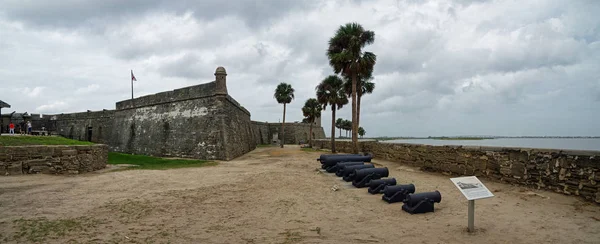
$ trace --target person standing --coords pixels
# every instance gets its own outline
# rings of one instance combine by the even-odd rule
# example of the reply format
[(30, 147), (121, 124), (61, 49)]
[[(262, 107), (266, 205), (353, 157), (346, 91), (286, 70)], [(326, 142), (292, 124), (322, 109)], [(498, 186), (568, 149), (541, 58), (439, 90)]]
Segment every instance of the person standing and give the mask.
[(14, 132), (15, 126), (13, 122), (11, 121), (9, 125), (9, 134), (14, 134)]
[(27, 132), (30, 136), (32, 132), (32, 125), (31, 121), (28, 121), (27, 124)]

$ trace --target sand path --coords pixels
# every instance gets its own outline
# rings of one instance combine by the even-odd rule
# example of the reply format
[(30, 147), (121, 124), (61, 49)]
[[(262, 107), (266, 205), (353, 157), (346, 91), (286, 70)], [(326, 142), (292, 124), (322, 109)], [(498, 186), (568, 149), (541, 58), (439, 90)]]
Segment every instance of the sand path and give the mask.
[[(382, 201), (380, 195), (369, 195), (365, 189), (357, 189), (333, 175), (319, 172), (317, 158), (320, 153), (304, 152), (294, 145), (283, 149), (275, 147), (261, 148), (234, 160), (210, 167), (163, 170), (135, 170), (94, 173), (76, 176), (31, 175), (8, 177), (0, 177), (0, 243), (21, 243), (33, 241), (31, 231), (49, 234), (42, 237), (43, 243), (321, 243), (594, 243), (600, 243), (600, 206), (582, 201), (574, 197), (482, 180), (497, 197), (476, 202), (476, 233), (466, 233), (467, 201), (445, 175), (420, 171), (416, 168), (374, 159), (375, 164), (388, 167), (391, 175), (401, 183), (415, 183), (418, 192), (438, 190), (442, 193), (442, 202), (436, 205), (435, 213), (411, 215), (401, 210), (401, 203), (389, 204)], [(62, 220), (71, 220), (76, 224), (67, 231), (58, 233), (43, 223), (58, 223)], [(340, 187), (336, 192), (331, 189), (335, 186)], [(26, 221), (44, 218), (38, 222)]]

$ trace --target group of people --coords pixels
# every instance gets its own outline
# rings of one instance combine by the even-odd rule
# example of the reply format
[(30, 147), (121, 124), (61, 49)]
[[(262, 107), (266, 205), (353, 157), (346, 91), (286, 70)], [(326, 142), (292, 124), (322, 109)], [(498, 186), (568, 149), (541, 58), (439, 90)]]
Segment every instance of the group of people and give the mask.
[[(15, 124), (11, 121), (9, 125), (9, 134), (14, 134), (15, 132)], [(26, 123), (27, 129), (27, 134), (31, 134), (32, 132), (32, 126), (31, 121), (27, 121)], [(25, 131), (21, 129), (20, 131), (23, 135), (25, 132)]]

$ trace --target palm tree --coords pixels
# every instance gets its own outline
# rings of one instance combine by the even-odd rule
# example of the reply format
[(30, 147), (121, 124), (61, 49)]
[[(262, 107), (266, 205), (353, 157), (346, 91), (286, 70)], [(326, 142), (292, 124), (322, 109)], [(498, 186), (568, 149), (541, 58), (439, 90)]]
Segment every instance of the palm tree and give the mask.
[(345, 131), (346, 129), (346, 137), (348, 137), (348, 132), (351, 131), (352, 131), (352, 122), (348, 120), (344, 120), (343, 127)]
[(291, 102), (294, 98), (294, 89), (290, 86), (292, 85), (283, 82), (279, 84), (275, 90), (274, 97), (277, 101), (278, 103), (283, 104), (284, 109), (283, 112), (283, 120), (281, 126), (281, 140), (280, 138), (281, 148), (285, 147), (284, 146), (284, 128), (286, 109), (286, 104), (291, 103)]
[(306, 101), (304, 106), (302, 109), (303, 114), (307, 123), (310, 123), (309, 136), (309, 145), (312, 149), (312, 126), (314, 122), (317, 118), (321, 117), (321, 110), (324, 110), (323, 109), (320, 103), (315, 98), (311, 98)]
[(363, 127), (359, 127), (358, 129), (358, 133), (361, 137), (362, 138), (366, 133), (366, 132)]
[[(363, 95), (367, 94), (371, 94), (375, 88), (375, 83), (371, 82), (372, 78), (372, 74), (373, 70), (372, 69), (368, 70), (364, 71), (366, 72), (358, 74), (357, 87), (357, 123), (360, 128), (360, 117), (361, 99)], [(351, 96), (352, 92), (352, 84), (351, 77), (345, 76), (344, 79), (345, 80), (344, 87), (345, 91), (348, 96)]]
[(336, 109), (341, 109), (344, 105), (348, 103), (348, 100), (344, 90), (343, 81), (342, 79), (335, 75), (330, 75), (321, 82), (316, 88), (316, 95), (319, 103), (323, 105), (323, 110), (325, 110), (328, 104), (331, 105), (332, 114), (331, 129), (331, 143), (332, 153), (336, 153), (335, 146), (335, 117)]
[(329, 41), (329, 47), (327, 51), (329, 62), (336, 74), (341, 73), (350, 77), (352, 81), (352, 149), (353, 153), (358, 153), (358, 141), (357, 100), (357, 89), (358, 75), (372, 69), (376, 62), (376, 55), (370, 52), (364, 52), (360, 50), (368, 44), (373, 44), (375, 35), (373, 31), (365, 30), (359, 23), (349, 23), (339, 27), (335, 34)]
[(343, 121), (344, 121), (342, 118), (338, 118), (335, 123), (336, 128), (340, 129), (339, 130), (339, 136), (341, 139), (341, 132), (343, 125)]

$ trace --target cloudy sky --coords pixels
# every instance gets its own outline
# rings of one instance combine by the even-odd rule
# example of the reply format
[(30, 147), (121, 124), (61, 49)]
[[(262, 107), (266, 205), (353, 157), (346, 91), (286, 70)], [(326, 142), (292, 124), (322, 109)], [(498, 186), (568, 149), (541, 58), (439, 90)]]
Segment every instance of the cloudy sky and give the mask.
[[(136, 74), (135, 97), (212, 81), (215, 68), (223, 65), (228, 71), (228, 92), (252, 113), (252, 120), (275, 122), (281, 120), (282, 108), (272, 97), (277, 83), (288, 82), (296, 89), (296, 98), (288, 107), (287, 120), (302, 120), (301, 108), (305, 100), (315, 95), (315, 85), (333, 72), (325, 55), (328, 40), (340, 25), (358, 21), (364, 28), (375, 32), (375, 43), (364, 49), (377, 55), (374, 93), (363, 97), (361, 124), (370, 136), (487, 135), (600, 135), (600, 1), (586, 0), (471, 1), (467, 0), (408, 1), (335, 1), (247, 0), (233, 1), (146, 0), (48, 1), (0, 0), (0, 99), (12, 105), (11, 111), (48, 114), (114, 108), (115, 102), (130, 98), (130, 68)], [(329, 135), (331, 111), (323, 111), (324, 128)], [(337, 112), (341, 117), (350, 119), (351, 105)]]

